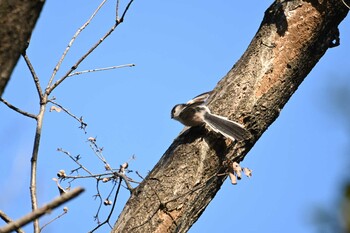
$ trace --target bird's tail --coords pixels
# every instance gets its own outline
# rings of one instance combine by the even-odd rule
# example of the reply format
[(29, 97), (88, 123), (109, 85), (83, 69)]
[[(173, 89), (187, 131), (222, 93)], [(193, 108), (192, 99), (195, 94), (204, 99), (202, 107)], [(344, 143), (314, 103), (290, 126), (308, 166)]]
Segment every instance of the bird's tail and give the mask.
[(204, 120), (206, 124), (216, 132), (218, 132), (225, 136), (225, 137), (229, 138), (234, 141), (235, 140), (236, 140), (240, 141), (248, 138), (250, 134), (247, 130), (243, 128), (243, 126), (236, 122), (230, 120), (224, 117), (213, 114), (206, 112), (204, 115)]

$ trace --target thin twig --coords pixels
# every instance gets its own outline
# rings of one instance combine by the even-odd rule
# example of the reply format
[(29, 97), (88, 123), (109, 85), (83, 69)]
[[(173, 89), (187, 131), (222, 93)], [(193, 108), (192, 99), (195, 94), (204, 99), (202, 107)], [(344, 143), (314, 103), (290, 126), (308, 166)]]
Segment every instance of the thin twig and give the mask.
[(67, 71), (65, 75), (64, 75), (58, 80), (50, 87), (47, 88), (46, 93), (49, 94), (73, 72), (80, 64), (83, 61), (107, 38), (115, 29), (119, 24), (123, 22), (125, 16), (133, 0), (131, 0), (126, 7), (122, 15), (121, 19), (116, 19), (116, 21), (114, 25), (107, 31), (103, 37), (98, 40), (98, 42), (93, 45), (77, 62)]
[(50, 87), (48, 88), (46, 92), (49, 94), (61, 83), (79, 66), (82, 61), (86, 59), (102, 42), (115, 30), (117, 24), (116, 24), (111, 27), (111, 28), (103, 37), (99, 39), (97, 43), (90, 48), (72, 67), (67, 71), (65, 75), (64, 75), (58, 80)]
[(143, 181), (144, 179), (144, 178), (137, 170), (136, 173)]
[(90, 175), (92, 176), (96, 176), (92, 173), (86, 168), (76, 159), (68, 152), (62, 149), (63, 148), (59, 148), (56, 150), (62, 152), (68, 156), (78, 165), (85, 171)]
[(67, 210), (69, 209), (65, 210), (67, 209), (63, 209), (63, 213), (60, 214), (45, 224), (41, 227), (40, 231), (41, 231), (47, 226), (50, 224), (63, 216), (69, 212)]
[[(117, 183), (117, 181), (115, 181), (114, 183), (113, 181), (113, 185), (112, 188), (106, 198), (106, 200), (110, 200), (109, 199), (112, 194)], [(118, 180), (119, 182), (119, 179)]]
[[(7, 223), (13, 222), (13, 220), (9, 217), (2, 211), (0, 209), (0, 218), (2, 219)], [(19, 228), (15, 230), (17, 233), (24, 233), (24, 231), (20, 228)]]
[(119, 12), (119, 6), (120, 0), (117, 0), (116, 3), (116, 20), (118, 20), (119, 14), (118, 16)]
[(82, 74), (92, 72), (102, 71), (114, 69), (128, 67), (132, 67), (136, 65), (134, 64), (126, 64), (124, 65), (114, 66), (110, 67), (100, 68), (93, 69), (80, 71), (69, 74), (68, 77), (69, 77)]
[(74, 118), (76, 120), (81, 124), (80, 127), (80, 128), (84, 130), (85, 134), (86, 132), (86, 130), (85, 130), (87, 126), (87, 123), (84, 122), (82, 117), (79, 118), (77, 117), (73, 114), (67, 109), (53, 100), (52, 99), (47, 101), (59, 107), (70, 116)]
[(42, 207), (35, 210), (23, 217), (17, 220), (12, 222), (1, 228), (0, 227), (0, 232), (3, 233), (7, 233), (19, 228), (33, 221), (34, 220), (39, 218), (45, 214), (48, 213), (59, 206), (76, 197), (84, 191), (84, 189), (80, 187), (78, 187), (69, 192), (65, 193), (58, 197), (48, 204), (47, 204)]
[(98, 224), (100, 224), (99, 215), (99, 213), (101, 209), (103, 202), (102, 198), (100, 193), (99, 186), (100, 179), (98, 179), (96, 183), (96, 187), (97, 193), (98, 194), (94, 195), (95, 199), (98, 197), (100, 201), (100, 203), (97, 211), (95, 216), (94, 217)]
[(134, 0), (130, 0), (125, 9), (123, 13), (121, 18), (120, 19), (116, 19), (118, 24), (122, 23), (124, 20), (126, 14), (129, 9), (129, 8), (131, 5), (133, 1)]
[[(49, 89), (62, 63), (71, 47), (74, 42), (78, 36), (89, 24), (96, 15), (101, 8), (107, 0), (103, 0), (90, 17), (77, 31), (72, 38), (65, 50), (60, 59), (55, 67), (47, 86), (47, 89)], [(50, 93), (52, 91), (51, 89)]]
[(98, 180), (100, 180), (101, 177), (107, 176), (111, 176), (114, 174), (112, 173), (105, 173), (101, 174), (95, 174), (83, 176), (79, 175), (75, 176), (68, 175), (64, 176), (64, 179), (74, 179), (72, 180), (79, 179), (83, 179), (94, 178)]
[(35, 115), (22, 110), (14, 106), (8, 102), (4, 99), (0, 97), (0, 101), (2, 102), (11, 109), (27, 117), (34, 118), (32, 119), (37, 119), (37, 115), (36, 117)]
[(97, 143), (96, 145), (96, 140), (89, 140), (90, 144), (89, 145), (92, 150), (97, 157), (106, 165), (108, 165), (108, 163), (104, 157), (102, 153), (102, 151), (103, 149), (98, 147)]
[[(99, 213), (101, 209), (103, 203), (105, 203), (102, 199), (99, 188), (99, 184), (100, 178), (96, 184), (97, 195), (96, 193), (95, 197), (99, 197), (100, 203), (97, 211), (94, 217), (98, 224), (99, 226), (101, 223), (99, 219)], [(113, 191), (116, 185), (116, 182), (115, 181), (112, 189)], [(107, 201), (110, 195), (108, 195), (107, 199), (104, 201)]]
[(121, 184), (121, 179), (120, 177), (117, 189), (113, 202), (111, 210), (107, 218), (104, 222), (101, 223), (97, 226), (91, 231), (89, 232), (91, 233), (95, 231), (102, 226), (107, 223), (109, 224), (109, 221), (111, 217), (115, 207), (118, 195), (120, 190)]
[[(39, 79), (35, 73), (33, 68), (28, 58), (25, 55), (25, 59), (33, 77), (40, 100), (40, 110), (37, 116), (26, 112), (17, 108), (0, 98), (0, 101), (12, 109), (23, 115), (36, 119), (37, 122), (31, 161), (30, 191), (32, 208), (32, 213), (23, 220), (8, 224), (4, 229), (0, 229), (1, 232), (7, 232), (33, 221), (34, 231), (36, 233), (40, 232), (39, 223), (38, 218), (46, 212), (53, 208), (50, 204), (42, 208), (38, 208), (37, 191), (37, 168), (38, 154), (41, 136), (43, 120), (48, 99), (48, 97), (54, 89), (68, 77), (80, 64), (87, 57), (108, 37), (123, 20), (133, 0), (131, 0), (125, 9), (123, 14), (120, 20), (116, 20), (114, 24), (97, 43), (90, 48), (68, 71), (68, 72), (59, 79), (53, 85), (53, 82), (60, 67), (68, 52), (72, 46), (79, 34), (82, 32), (95, 16), (105, 2), (107, 0), (103, 0), (89, 19), (75, 34), (69, 43), (67, 47), (54, 69), (44, 93), (42, 91), (40, 86)], [(122, 178), (119, 178), (119, 184), (117, 193), (115, 199), (117, 198)], [(81, 118), (78, 122), (82, 122)], [(67, 194), (63, 194), (62, 197)]]
[(23, 55), (22, 55), (30, 71), (35, 84), (40, 101), (40, 103), (43, 97), (43, 93), (40, 85), (39, 79), (34, 69), (34, 68), (31, 63), (29, 58), (25, 52)]

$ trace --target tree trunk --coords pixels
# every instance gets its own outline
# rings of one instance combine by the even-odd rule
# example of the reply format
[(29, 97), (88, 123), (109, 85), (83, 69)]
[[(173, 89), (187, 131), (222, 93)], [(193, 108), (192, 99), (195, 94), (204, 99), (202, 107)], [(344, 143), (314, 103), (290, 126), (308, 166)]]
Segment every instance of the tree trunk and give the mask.
[(293, 1), (276, 1), (266, 10), (264, 19), (257, 33), (245, 53), (222, 80), (218, 83), (209, 100), (208, 106), (213, 113), (228, 117), (243, 124), (252, 135), (250, 139), (243, 142), (233, 143), (229, 140), (203, 127), (193, 127), (178, 136), (154, 168), (138, 187), (134, 190), (119, 217), (112, 232), (186, 232), (199, 217), (220, 188), (226, 177), (217, 175), (227, 171), (227, 160), (240, 162), (266, 129), (278, 116), (280, 111), (307, 75), (325, 53), (327, 49), (339, 45), (339, 38), (338, 25), (345, 17), (348, 11), (340, 0), (332, 0), (306, 1), (297, 0)]
[(1, 97), (14, 68), (20, 56), (25, 50), (27, 48), (30, 37), (35, 24), (40, 14), (44, 1), (45, 0), (0, 0), (0, 71), (0, 97)]

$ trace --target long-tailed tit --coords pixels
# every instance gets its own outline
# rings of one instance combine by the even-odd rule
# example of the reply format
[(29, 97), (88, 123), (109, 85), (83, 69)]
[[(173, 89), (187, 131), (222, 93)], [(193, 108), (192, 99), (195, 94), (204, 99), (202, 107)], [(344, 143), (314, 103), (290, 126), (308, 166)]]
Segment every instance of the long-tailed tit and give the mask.
[(196, 126), (204, 124), (208, 125), (213, 131), (218, 132), (234, 141), (235, 140), (241, 141), (248, 138), (249, 134), (247, 130), (240, 124), (218, 115), (212, 114), (207, 106), (204, 105), (210, 94), (210, 92), (207, 92), (197, 96), (185, 104), (178, 104), (174, 106), (171, 112), (171, 118), (176, 120), (187, 126)]

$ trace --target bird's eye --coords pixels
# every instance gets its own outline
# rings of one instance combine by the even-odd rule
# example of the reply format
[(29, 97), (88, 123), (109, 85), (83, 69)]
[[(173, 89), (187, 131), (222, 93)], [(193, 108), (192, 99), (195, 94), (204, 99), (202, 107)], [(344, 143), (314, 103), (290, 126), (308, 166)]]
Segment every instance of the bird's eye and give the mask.
[(175, 113), (175, 106), (171, 111), (171, 118), (173, 118)]

